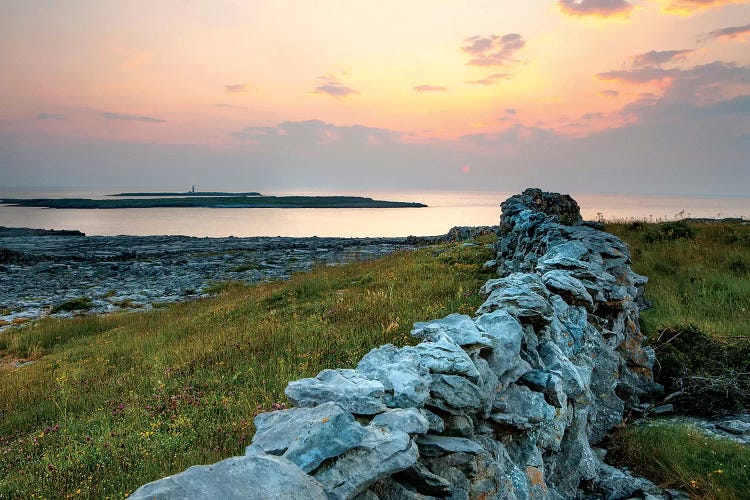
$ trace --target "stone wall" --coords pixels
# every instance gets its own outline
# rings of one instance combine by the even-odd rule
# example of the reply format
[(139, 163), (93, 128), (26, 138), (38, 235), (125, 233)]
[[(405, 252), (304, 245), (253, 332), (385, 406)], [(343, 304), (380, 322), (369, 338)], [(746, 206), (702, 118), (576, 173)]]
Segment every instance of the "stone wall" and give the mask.
[(679, 493), (662, 491), (646, 480), (635, 478), (602, 462), (603, 451), (595, 447), (622, 418), (624, 410), (652, 389), (653, 352), (644, 346), (638, 324), (639, 302), (646, 279), (630, 271), (628, 249), (620, 239), (581, 221), (577, 205), (572, 198), (531, 189), (504, 202), (497, 250), (498, 278), (489, 280), (480, 291), (487, 298), (473, 318), (456, 314), (415, 325), (412, 334), (422, 340), (418, 345), (400, 348), (387, 344), (365, 354), (355, 369), (324, 370), (314, 378), (291, 381), (285, 392), (295, 408), (261, 414), (255, 419), (256, 433), (244, 457), (234, 457), (210, 466), (199, 466), (141, 487), (132, 498), (219, 498), (404, 499), (449, 498), (455, 499), (678, 498)]

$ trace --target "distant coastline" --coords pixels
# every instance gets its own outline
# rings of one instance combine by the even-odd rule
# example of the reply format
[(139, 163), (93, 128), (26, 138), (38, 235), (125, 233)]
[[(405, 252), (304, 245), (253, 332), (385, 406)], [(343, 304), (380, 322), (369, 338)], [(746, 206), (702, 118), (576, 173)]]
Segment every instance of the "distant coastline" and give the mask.
[(249, 197), (247, 196), (258, 197), (263, 195), (258, 192), (213, 192), (209, 191), (205, 192), (199, 191), (190, 191), (186, 192), (129, 192), (113, 194), (107, 196), (114, 197), (179, 197), (183, 196), (194, 197)]
[(22, 207), (34, 207), (64, 209), (119, 209), (142, 208), (270, 208), (419, 208), (428, 206), (422, 203), (375, 200), (367, 197), (345, 196), (251, 196), (203, 196), (196, 193), (189, 197), (175, 198), (119, 199), (53, 198), (21, 199), (0, 199), (0, 204)]

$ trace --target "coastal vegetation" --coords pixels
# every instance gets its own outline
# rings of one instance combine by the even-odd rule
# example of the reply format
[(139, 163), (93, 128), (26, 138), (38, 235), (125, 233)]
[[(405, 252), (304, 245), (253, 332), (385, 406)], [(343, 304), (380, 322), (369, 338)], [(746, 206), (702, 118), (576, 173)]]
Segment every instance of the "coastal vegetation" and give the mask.
[(446, 245), (396, 253), (374, 261), (319, 268), (284, 281), (250, 287), (233, 283), (216, 287), (216, 298), (174, 304), (148, 312), (85, 316), (63, 320), (47, 318), (24, 328), (0, 332), (0, 353), (14, 361), (34, 360), (33, 364), (19, 368), (9, 361), (0, 370), (0, 498), (57, 498), (62, 497), (121, 498), (141, 484), (199, 463), (211, 463), (232, 455), (242, 454), (252, 435), (255, 414), (285, 405), (284, 389), (288, 381), (317, 374), (323, 368), (352, 366), (370, 349), (389, 342), (399, 345), (415, 342), (408, 336), (413, 322), (443, 316), (453, 312), (472, 314), (482, 301), (476, 291), (493, 273), (482, 266), (494, 253), (483, 241), (473, 246)]
[[(749, 410), (750, 403), (750, 224), (742, 221), (679, 221), (653, 224), (638, 222), (607, 224), (607, 230), (619, 236), (629, 244), (633, 260), (633, 270), (650, 278), (645, 294), (652, 307), (641, 314), (641, 325), (657, 355), (655, 378), (665, 386), (665, 394), (680, 394), (670, 400), (679, 413), (710, 416)], [(741, 499), (750, 497), (750, 449), (746, 446), (705, 436), (690, 425), (665, 423), (657, 425), (625, 425), (612, 436), (612, 457), (635, 472), (663, 485), (685, 490), (696, 498)]]
[[(147, 312), (86, 316), (63, 320), (48, 319), (0, 333), (0, 355), (18, 362), (33, 360), (33, 364), (19, 368), (7, 361), (0, 370), (0, 497), (121, 497), (142, 484), (197, 463), (209, 463), (241, 453), (253, 434), (252, 418), (260, 412), (285, 406), (283, 390), (288, 381), (313, 375), (323, 368), (350, 367), (369, 349), (389, 342), (399, 345), (415, 342), (408, 335), (412, 323), (456, 312), (472, 314), (481, 301), (476, 291), (493, 273), (481, 265), (493, 256), (486, 237), (473, 246), (446, 245), (393, 254), (375, 261), (319, 268), (284, 281), (250, 287), (231, 283), (216, 284), (214, 298), (169, 305)], [(642, 327), (660, 358), (654, 374), (669, 392), (697, 377), (732, 383), (730, 397), (698, 396), (689, 392), (674, 400), (675, 408), (712, 414), (748, 408), (737, 389), (747, 382), (750, 323), (748, 309), (750, 262), (750, 225), (739, 222), (688, 222), (662, 224), (632, 223), (607, 224), (605, 228), (623, 238), (631, 247), (634, 270), (650, 278), (645, 297), (653, 306), (642, 314)], [(746, 447), (707, 437), (688, 425), (666, 424), (624, 426), (611, 437), (609, 458), (660, 484), (689, 491), (696, 498), (748, 498), (750, 453)]]
[(23, 207), (36, 207), (66, 209), (102, 209), (145, 208), (261, 208), (418, 208), (427, 206), (421, 203), (377, 200), (368, 197), (346, 196), (246, 196), (202, 196), (151, 198), (95, 199), (76, 198), (0, 199), (0, 204)]

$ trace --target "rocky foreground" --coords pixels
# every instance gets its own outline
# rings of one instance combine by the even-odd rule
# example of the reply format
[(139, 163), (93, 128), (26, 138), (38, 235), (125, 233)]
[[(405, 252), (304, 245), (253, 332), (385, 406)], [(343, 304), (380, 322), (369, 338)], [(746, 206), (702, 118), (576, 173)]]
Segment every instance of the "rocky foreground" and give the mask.
[(398, 250), (409, 250), (418, 245), (470, 234), (471, 230), (457, 228), (444, 237), (411, 238), (290, 238), (274, 237), (240, 238), (195, 238), (174, 236), (118, 237), (89, 237), (77, 232), (47, 232), (36, 230), (0, 228), (0, 329), (13, 324), (47, 315), (62, 317), (85, 313), (104, 313), (124, 309), (147, 309), (159, 304), (201, 297), (215, 284), (228, 281), (255, 283), (284, 278), (295, 272), (308, 270), (316, 264), (338, 264), (351, 261), (373, 259)]
[(577, 204), (570, 197), (529, 190), (504, 202), (496, 260), (499, 277), (488, 281), (481, 290), (486, 299), (473, 317), (458, 314), (414, 325), (412, 335), (422, 340), (417, 346), (399, 347), (388, 344), (366, 353), (354, 369), (323, 370), (317, 377), (290, 382), (285, 392), (295, 408), (260, 414), (255, 420), (256, 433), (244, 456), (230, 458), (210, 466), (199, 466), (141, 487), (131, 498), (234, 498), (383, 499), (667, 499), (688, 498), (680, 492), (668, 491), (606, 463), (602, 440), (621, 421), (625, 412), (659, 389), (652, 376), (653, 351), (646, 347), (637, 322), (645, 278), (630, 271), (628, 247), (618, 238), (581, 221)]

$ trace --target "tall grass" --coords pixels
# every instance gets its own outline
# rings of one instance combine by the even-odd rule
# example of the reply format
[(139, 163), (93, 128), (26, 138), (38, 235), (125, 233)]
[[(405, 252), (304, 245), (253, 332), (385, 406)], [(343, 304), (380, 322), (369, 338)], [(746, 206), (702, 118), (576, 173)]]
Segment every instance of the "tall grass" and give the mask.
[(620, 460), (630, 466), (634, 473), (646, 476), (665, 487), (677, 488), (689, 492), (693, 498), (736, 500), (744, 500), (750, 497), (750, 448), (727, 440), (716, 439), (708, 437), (689, 425), (652, 424), (628, 427), (615, 434), (612, 452)]
[(412, 342), (408, 334), (413, 322), (458, 312), (472, 314), (481, 301), (476, 292), (490, 274), (481, 265), (492, 256), (492, 250), (480, 245), (472, 247), (438, 247), (394, 254), (372, 262), (318, 268), (309, 273), (294, 275), (290, 280), (251, 287), (227, 284), (216, 298), (178, 304), (145, 313), (120, 313), (63, 320), (45, 319), (31, 326), (0, 333), (0, 350), (10, 356), (36, 359), (34, 364), (17, 369), (0, 369), (0, 498), (123, 497), (139, 485), (198, 463), (209, 463), (243, 452), (253, 433), (252, 419), (257, 413), (285, 402), (283, 391), (289, 380), (312, 376), (323, 368), (352, 367), (371, 348), (390, 342), (401, 345)]
[[(630, 245), (634, 271), (649, 277), (645, 296), (654, 306), (641, 314), (642, 328), (651, 338), (657, 351), (656, 377), (670, 392), (680, 389), (686, 392), (677, 402), (679, 408), (701, 413), (736, 411), (744, 405), (748, 383), (748, 353), (750, 338), (750, 225), (742, 222), (692, 222), (680, 221), (660, 224), (632, 223), (607, 224), (607, 230), (623, 238)], [(729, 441), (709, 438), (692, 427), (662, 423), (658, 425), (637, 425), (621, 428), (611, 436), (617, 461), (661, 485), (679, 488), (689, 492), (693, 498), (736, 500), (750, 498), (750, 449)], [(712, 390), (697, 390), (696, 380), (706, 385)]]
[(619, 236), (629, 244), (633, 260), (633, 270), (650, 278), (645, 294), (654, 307), (641, 314), (642, 325), (647, 334), (654, 335), (661, 329), (678, 325), (693, 325), (707, 333), (720, 338), (750, 337), (750, 224), (739, 222), (690, 222), (650, 224), (629, 223), (607, 224), (607, 230)]

